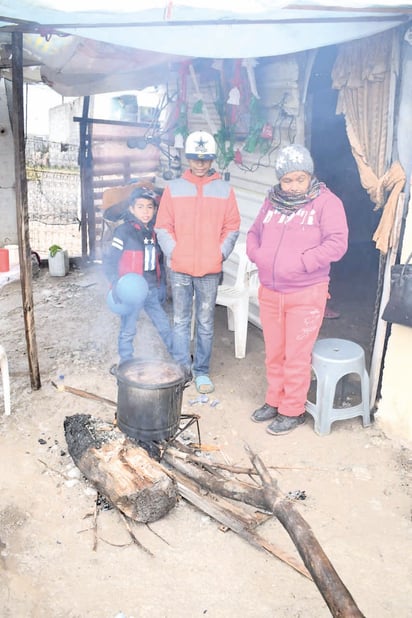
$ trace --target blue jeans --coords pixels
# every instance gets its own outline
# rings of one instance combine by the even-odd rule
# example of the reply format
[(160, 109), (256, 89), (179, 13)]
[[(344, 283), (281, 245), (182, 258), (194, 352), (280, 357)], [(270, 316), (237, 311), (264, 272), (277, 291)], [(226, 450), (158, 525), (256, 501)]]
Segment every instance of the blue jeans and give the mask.
[(120, 358), (120, 362), (132, 359), (134, 354), (133, 342), (137, 331), (137, 323), (141, 310), (144, 309), (146, 313), (156, 328), (167, 349), (170, 354), (172, 353), (172, 331), (169, 318), (162, 306), (159, 299), (159, 291), (156, 285), (148, 289), (150, 290), (144, 302), (140, 305), (135, 306), (131, 312), (125, 316), (121, 316), (121, 322), (118, 340), (118, 351)]
[(191, 327), (193, 304), (193, 297), (195, 301), (195, 345), (192, 371), (194, 376), (209, 374), (210, 360), (212, 351), (214, 331), (214, 320), (217, 291), (220, 279), (220, 273), (205, 275), (201, 277), (195, 277), (186, 274), (170, 271), (170, 280), (173, 302), (174, 323), (173, 336), (173, 358), (187, 370), (191, 367), (190, 347), (191, 343)]

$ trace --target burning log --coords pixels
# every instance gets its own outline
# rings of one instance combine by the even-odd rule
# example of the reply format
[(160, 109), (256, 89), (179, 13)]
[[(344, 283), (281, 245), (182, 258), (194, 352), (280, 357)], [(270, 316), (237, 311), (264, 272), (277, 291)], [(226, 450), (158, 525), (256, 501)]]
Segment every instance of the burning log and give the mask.
[(74, 462), (84, 475), (96, 488), (103, 495), (117, 508), (127, 516), (136, 521), (146, 523), (158, 520), (170, 511), (177, 502), (178, 494), (175, 482), (166, 474), (164, 469), (159, 463), (149, 456), (145, 450), (129, 439), (111, 425), (87, 415), (67, 416), (64, 422), (65, 435), (69, 452)]

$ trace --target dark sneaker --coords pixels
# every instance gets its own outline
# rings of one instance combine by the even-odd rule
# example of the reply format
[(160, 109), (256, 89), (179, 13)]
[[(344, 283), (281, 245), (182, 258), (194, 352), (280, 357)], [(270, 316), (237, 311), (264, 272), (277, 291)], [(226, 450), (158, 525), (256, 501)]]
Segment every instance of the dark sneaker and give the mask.
[(306, 417), (305, 413), (301, 414), (301, 415), (292, 417), (279, 414), (274, 419), (272, 422), (266, 429), (267, 432), (274, 435), (282, 435), (286, 434), (290, 432), (300, 425), (305, 423)]
[(277, 408), (270, 405), (265, 402), (261, 407), (255, 410), (251, 416), (251, 419), (255, 422), (261, 422), (268, 421), (275, 418), (277, 416), (278, 412)]

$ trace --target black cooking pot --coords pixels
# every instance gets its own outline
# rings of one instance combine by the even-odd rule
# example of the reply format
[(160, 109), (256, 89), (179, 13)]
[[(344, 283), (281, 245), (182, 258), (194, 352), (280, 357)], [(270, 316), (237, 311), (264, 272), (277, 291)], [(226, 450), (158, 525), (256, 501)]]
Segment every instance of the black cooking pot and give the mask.
[(172, 362), (157, 360), (145, 360), (133, 359), (120, 365), (116, 373), (118, 388), (117, 415), (117, 425), (125, 434), (134, 439), (144, 441), (159, 441), (169, 439), (175, 435), (179, 426), (181, 413), (182, 401), (185, 380), (183, 371), (180, 366)]

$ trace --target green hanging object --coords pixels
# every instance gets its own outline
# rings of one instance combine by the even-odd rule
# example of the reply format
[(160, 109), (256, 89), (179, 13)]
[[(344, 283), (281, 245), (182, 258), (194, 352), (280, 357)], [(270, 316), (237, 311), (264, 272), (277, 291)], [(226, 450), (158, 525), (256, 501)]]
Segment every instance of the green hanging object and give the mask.
[(214, 135), (216, 141), (218, 154), (217, 159), (218, 164), (220, 169), (225, 170), (234, 158), (234, 150), (233, 139), (230, 133), (224, 126)]
[(187, 108), (185, 103), (181, 101), (179, 114), (174, 130), (174, 136), (181, 135), (185, 140), (188, 134), (187, 121)]
[(200, 98), (198, 101), (197, 100), (193, 106), (192, 111), (193, 114), (201, 114), (203, 111), (203, 102)]
[(249, 153), (253, 153), (256, 150), (259, 138), (260, 133), (260, 129), (259, 127), (255, 127), (255, 128), (248, 136), (244, 146), (243, 150)]
[(245, 145), (243, 150), (249, 153), (255, 152), (257, 148), (260, 143), (260, 139), (262, 130), (264, 123), (262, 116), (259, 102), (256, 97), (252, 96), (250, 102), (249, 108), (250, 114), (250, 130), (246, 140)]

